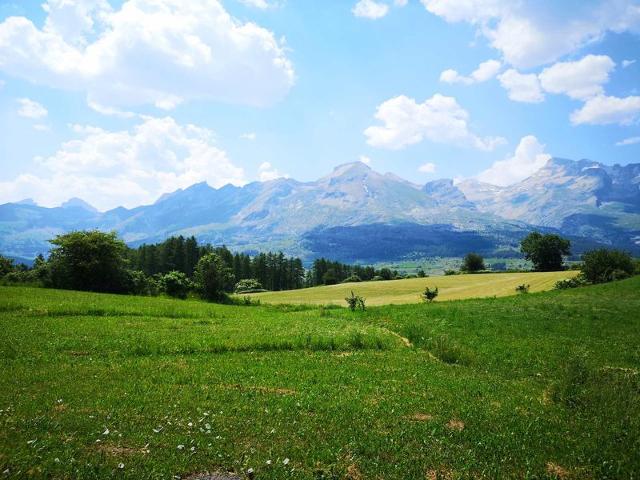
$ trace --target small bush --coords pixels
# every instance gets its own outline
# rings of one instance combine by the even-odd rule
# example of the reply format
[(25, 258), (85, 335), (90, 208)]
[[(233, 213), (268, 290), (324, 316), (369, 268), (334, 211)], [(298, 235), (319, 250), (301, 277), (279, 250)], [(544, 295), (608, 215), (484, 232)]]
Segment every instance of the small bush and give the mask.
[(566, 289), (575, 288), (588, 284), (582, 275), (579, 275), (573, 278), (564, 279), (557, 281), (554, 285), (554, 290), (562, 290)]
[(359, 295), (355, 295), (353, 291), (351, 291), (351, 296), (345, 298), (345, 302), (346, 301), (350, 310), (353, 311), (359, 309), (363, 311), (365, 310), (365, 299)]
[(357, 275), (351, 275), (342, 281), (342, 283), (347, 283), (360, 282), (362, 281), (360, 277)]
[(458, 273), (457, 271), (449, 269), (447, 269), (443, 271), (445, 276), (457, 275)]
[(439, 293), (437, 285), (432, 291), (427, 285), (424, 292), (421, 296), (423, 300), (424, 301), (428, 303), (432, 303), (438, 295)]
[(160, 277), (160, 283), (163, 291), (168, 295), (175, 298), (186, 299), (189, 291), (192, 286), (189, 280), (183, 272), (176, 271), (172, 271)]
[(260, 292), (265, 290), (260, 282), (256, 279), (243, 279), (236, 283), (234, 290), (237, 294), (247, 293), (251, 293)]
[(372, 281), (381, 281), (385, 279), (382, 276), (378, 275), (377, 275), (372, 278)]
[(525, 294), (529, 293), (530, 285), (528, 284), (520, 284), (522, 285), (518, 285), (515, 289), (516, 292), (520, 294)]

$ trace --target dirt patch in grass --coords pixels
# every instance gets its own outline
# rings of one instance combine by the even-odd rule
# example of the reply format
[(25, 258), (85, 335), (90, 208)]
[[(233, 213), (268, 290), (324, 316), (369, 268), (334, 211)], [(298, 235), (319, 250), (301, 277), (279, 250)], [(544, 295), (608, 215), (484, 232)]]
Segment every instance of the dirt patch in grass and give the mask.
[(89, 354), (89, 352), (85, 351), (67, 351), (66, 353), (71, 356), (77, 357), (84, 356), (88, 356)]
[(546, 465), (546, 470), (548, 474), (556, 478), (561, 479), (566, 479), (570, 478), (570, 472), (563, 467), (557, 464), (549, 461)]
[(140, 454), (149, 454), (148, 445), (141, 448), (137, 448), (117, 445), (101, 443), (97, 448), (97, 450), (109, 456), (113, 456), (117, 457), (124, 456), (130, 456)]
[(197, 473), (191, 474), (185, 477), (180, 477), (184, 480), (241, 480), (241, 477), (233, 473), (223, 472), (215, 472), (211, 473), (207, 472)]
[(453, 472), (449, 469), (445, 467), (440, 467), (436, 469), (432, 469), (428, 470), (425, 474), (425, 480), (453, 480)]
[(245, 391), (256, 391), (262, 393), (274, 394), (285, 395), (296, 395), (298, 392), (292, 389), (275, 387), (259, 386), (248, 386), (237, 384), (229, 384), (225, 385), (222, 385), (223, 388), (240, 390)]
[(421, 413), (416, 413), (405, 417), (406, 419), (417, 422), (422, 422), (431, 421), (433, 418), (433, 416), (429, 414)]
[(351, 480), (363, 480), (364, 478), (363, 474), (362, 474), (357, 465), (357, 464), (353, 463), (347, 467), (347, 472), (346, 479)]
[(464, 422), (460, 420), (455, 419), (451, 419), (446, 425), (447, 428), (453, 431), (460, 431), (464, 430), (465, 426)]

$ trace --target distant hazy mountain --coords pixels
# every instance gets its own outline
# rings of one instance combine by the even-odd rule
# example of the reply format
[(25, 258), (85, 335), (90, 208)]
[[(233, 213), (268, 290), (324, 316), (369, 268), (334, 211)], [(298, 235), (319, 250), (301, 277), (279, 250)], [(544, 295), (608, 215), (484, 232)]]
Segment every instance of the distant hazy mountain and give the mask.
[(487, 254), (509, 255), (515, 253), (519, 239), (533, 228), (550, 229), (571, 236), (577, 250), (599, 243), (640, 251), (640, 164), (610, 167), (594, 162), (553, 159), (537, 173), (515, 185), (500, 187), (469, 180), (458, 183), (445, 179), (417, 185), (390, 174), (379, 174), (361, 162), (340, 165), (332, 173), (313, 182), (300, 182), (290, 179), (256, 182), (240, 187), (228, 185), (216, 190), (203, 183), (162, 195), (154, 204), (127, 209), (121, 207), (101, 213), (80, 199), (71, 199), (58, 208), (39, 207), (31, 201), (0, 205), (0, 253), (29, 258), (48, 249), (47, 240), (57, 234), (74, 229), (93, 228), (117, 231), (130, 244), (159, 241), (171, 235), (195, 235), (201, 241), (223, 244), (244, 251), (278, 249), (308, 258), (323, 255), (338, 259), (372, 261), (431, 255), (460, 255), (472, 249)]

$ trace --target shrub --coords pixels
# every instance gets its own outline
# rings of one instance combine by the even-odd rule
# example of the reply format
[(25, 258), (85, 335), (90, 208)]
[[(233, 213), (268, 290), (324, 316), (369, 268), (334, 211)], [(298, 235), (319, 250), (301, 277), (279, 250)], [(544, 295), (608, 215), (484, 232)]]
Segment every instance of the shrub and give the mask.
[(194, 276), (196, 287), (203, 299), (211, 301), (224, 301), (227, 297), (227, 292), (231, 291), (233, 287), (234, 277), (232, 270), (226, 266), (222, 259), (216, 253), (209, 253), (200, 258), (195, 269)]
[(334, 270), (332, 269), (328, 269), (323, 276), (322, 280), (324, 285), (334, 285), (338, 283), (338, 279), (336, 274)]
[(347, 301), (348, 306), (351, 311), (355, 311), (356, 309), (365, 310), (365, 299), (359, 295), (355, 295), (353, 291), (351, 291), (351, 296), (345, 298), (346, 303)]
[(587, 283), (585, 279), (581, 274), (573, 278), (563, 279), (556, 282), (554, 286), (554, 290), (561, 290), (580, 287), (585, 285)]
[(262, 291), (265, 291), (261, 283), (256, 279), (243, 279), (236, 283), (234, 290), (236, 294), (246, 293), (250, 293)]
[(474, 253), (468, 253), (463, 260), (463, 264), (460, 270), (471, 273), (480, 271), (485, 270), (485, 266), (483, 257), (478, 254)]
[(0, 256), (0, 278), (1, 278), (10, 273), (14, 271), (15, 267), (13, 259), (10, 259), (1, 255)]
[(385, 279), (382, 276), (378, 275), (377, 275), (372, 278), (372, 281), (382, 281)]
[(421, 296), (423, 300), (424, 301), (429, 303), (433, 302), (438, 295), (439, 293), (437, 285), (432, 291), (427, 285), (424, 292)]
[(525, 294), (529, 293), (530, 285), (528, 284), (520, 284), (522, 285), (518, 285), (515, 289), (516, 292), (520, 294)]
[(151, 277), (149, 277), (142, 271), (135, 270), (133, 271), (128, 271), (128, 291), (135, 295), (149, 295), (153, 296), (158, 294), (159, 286), (157, 282)]
[(619, 250), (598, 249), (583, 253), (581, 271), (588, 282), (593, 283), (601, 283), (626, 278), (635, 273), (635, 266), (631, 257), (628, 253)]
[(457, 275), (458, 273), (457, 271), (450, 269), (445, 269), (444, 271), (444, 275), (446, 276)]
[(168, 295), (175, 298), (186, 299), (189, 291), (191, 288), (191, 283), (187, 277), (183, 272), (176, 271), (172, 271), (166, 274), (165, 274), (160, 277), (160, 283), (163, 291)]
[(356, 282), (360, 282), (362, 281), (360, 277), (359, 276), (354, 274), (344, 279), (342, 283), (349, 283)]
[(417, 271), (417, 277), (422, 278), (428, 277), (427, 276), (425, 272), (424, 269), (420, 268)]

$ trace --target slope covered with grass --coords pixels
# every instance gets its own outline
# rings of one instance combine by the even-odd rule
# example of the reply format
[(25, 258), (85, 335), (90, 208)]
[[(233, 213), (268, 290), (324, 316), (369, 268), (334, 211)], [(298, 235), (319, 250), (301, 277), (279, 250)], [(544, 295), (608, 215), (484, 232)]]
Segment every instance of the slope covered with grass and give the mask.
[(514, 295), (516, 286), (523, 284), (530, 285), (530, 292), (550, 290), (558, 280), (575, 277), (577, 271), (558, 272), (493, 273), (485, 274), (470, 274), (384, 281), (374, 281), (321, 286), (303, 289), (252, 294), (252, 297), (266, 303), (345, 305), (345, 298), (353, 291), (366, 298), (367, 305), (378, 305), (416, 303), (422, 302), (420, 295), (427, 286), (439, 289), (438, 300), (451, 300)]
[(184, 478), (203, 471), (231, 471), (244, 476), (250, 467), (258, 478), (603, 478), (636, 478), (640, 469), (640, 294), (640, 277), (601, 286), (500, 298), (370, 308), (365, 313), (315, 307), (234, 307), (198, 302), (20, 288), (0, 288), (0, 325), (4, 338), (0, 345), (0, 469), (10, 478)]

